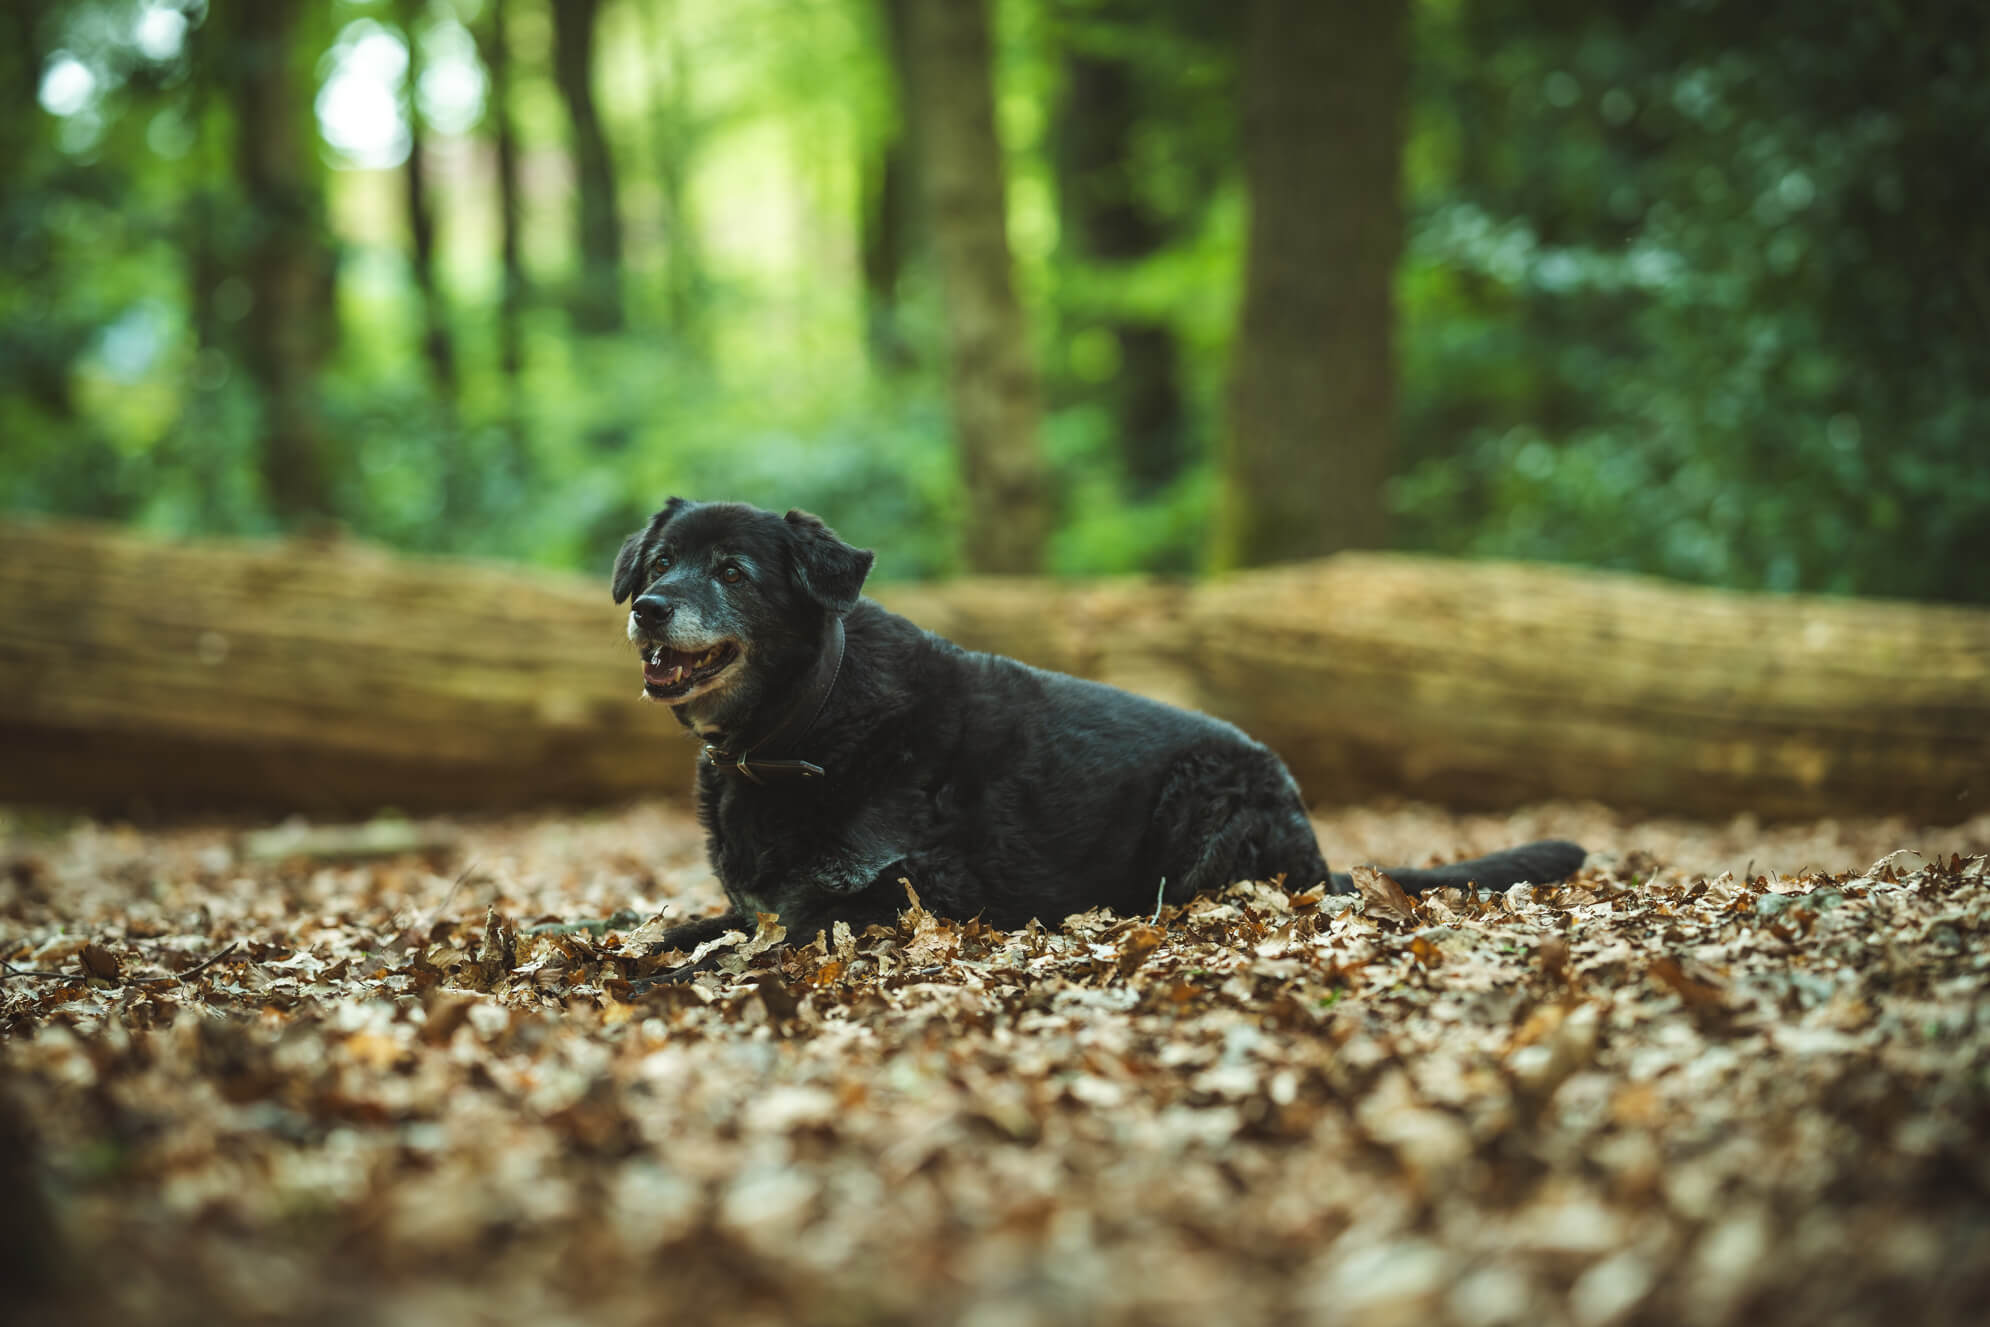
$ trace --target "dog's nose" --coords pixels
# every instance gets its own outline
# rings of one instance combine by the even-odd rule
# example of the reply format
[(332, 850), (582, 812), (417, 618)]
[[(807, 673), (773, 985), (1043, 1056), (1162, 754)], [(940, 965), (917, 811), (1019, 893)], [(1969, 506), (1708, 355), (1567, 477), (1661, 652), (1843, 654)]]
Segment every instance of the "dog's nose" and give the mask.
[(633, 602), (632, 609), (639, 625), (650, 630), (659, 630), (666, 626), (674, 611), (674, 605), (661, 597), (653, 595), (642, 595)]

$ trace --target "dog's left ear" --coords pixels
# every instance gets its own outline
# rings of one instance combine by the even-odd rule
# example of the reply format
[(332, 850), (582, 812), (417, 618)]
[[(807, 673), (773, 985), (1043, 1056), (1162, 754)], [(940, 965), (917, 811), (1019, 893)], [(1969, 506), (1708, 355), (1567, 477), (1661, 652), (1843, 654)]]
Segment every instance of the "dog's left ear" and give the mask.
[(875, 555), (844, 542), (818, 517), (798, 509), (790, 509), (784, 518), (794, 538), (794, 577), (800, 588), (829, 611), (841, 617), (854, 609)]
[(649, 563), (648, 550), (656, 535), (679, 511), (690, 504), (682, 497), (672, 497), (651, 519), (645, 528), (630, 535), (621, 546), (614, 564), (611, 581), (614, 600), (618, 605), (633, 596), (641, 586), (643, 573)]
[(631, 534), (622, 545), (616, 558), (612, 575), (612, 590), (615, 603), (620, 604), (629, 598), (637, 590), (640, 571), (647, 561), (643, 553), (650, 532), (646, 529)]

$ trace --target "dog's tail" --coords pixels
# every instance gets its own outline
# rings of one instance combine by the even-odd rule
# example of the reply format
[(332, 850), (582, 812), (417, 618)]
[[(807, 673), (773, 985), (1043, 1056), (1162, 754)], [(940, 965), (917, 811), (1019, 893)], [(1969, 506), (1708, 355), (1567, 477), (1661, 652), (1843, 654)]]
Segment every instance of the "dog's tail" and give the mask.
[[(1576, 872), (1587, 855), (1583, 847), (1566, 840), (1541, 840), (1481, 857), (1434, 868), (1394, 868), (1385, 872), (1412, 896), (1437, 888), (1452, 887), (1502, 890), (1521, 882), (1541, 884), (1557, 882)], [(1334, 892), (1355, 892), (1350, 874), (1336, 871), (1331, 876)]]

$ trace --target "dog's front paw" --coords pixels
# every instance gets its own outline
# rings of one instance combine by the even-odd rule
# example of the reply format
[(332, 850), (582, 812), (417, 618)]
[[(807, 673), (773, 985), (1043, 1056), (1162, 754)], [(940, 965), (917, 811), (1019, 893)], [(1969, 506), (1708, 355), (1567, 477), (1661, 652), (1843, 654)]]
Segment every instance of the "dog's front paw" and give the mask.
[(908, 863), (901, 857), (831, 862), (816, 874), (814, 884), (823, 891), (834, 895), (845, 896), (860, 893), (881, 882), (891, 882), (909, 873)]

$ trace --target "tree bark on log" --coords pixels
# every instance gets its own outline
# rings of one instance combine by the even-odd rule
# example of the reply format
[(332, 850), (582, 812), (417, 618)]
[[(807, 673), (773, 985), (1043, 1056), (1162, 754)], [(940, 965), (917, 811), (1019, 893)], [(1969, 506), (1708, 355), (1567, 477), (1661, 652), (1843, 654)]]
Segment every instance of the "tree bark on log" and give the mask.
[(1458, 807), (1504, 807), (1554, 797), (1594, 799), (1622, 809), (1718, 816), (1747, 811), (1773, 818), (1900, 813), (1931, 823), (1957, 822), (1990, 806), (1990, 611), (1900, 602), (1757, 594), (1673, 585), (1652, 578), (1539, 565), (1467, 562), (1395, 554), (1342, 554), (1320, 562), (1263, 570), (1221, 581), (1194, 596), (1186, 650), (1194, 660), (1201, 702), (1279, 750), (1316, 803), (1394, 792)]
[(638, 700), (642, 678), (605, 583), (523, 569), (394, 556), (346, 541), (172, 542), (77, 526), (0, 527), (0, 742), (7, 749), (0, 798), (159, 811), (241, 807), (333, 813), (583, 803), (688, 789), (694, 748), (666, 708)]
[[(1395, 795), (1484, 808), (1568, 796), (1649, 812), (1786, 817), (1895, 813), (1943, 824), (1978, 813), (1990, 797), (1990, 613), (1981, 609), (1703, 590), (1608, 573), (1379, 554), (1346, 555), (1193, 585), (1133, 580), (1076, 583), (986, 578), (881, 590), (886, 605), (957, 641), (1204, 709), (1234, 721), (1284, 755), (1315, 804)], [(664, 708), (639, 701), (640, 675), (603, 581), (466, 562), (396, 557), (353, 542), (167, 542), (101, 528), (56, 524), (0, 527), (0, 798), (116, 810), (303, 810), (321, 814), (589, 803), (688, 790), (696, 748)]]

